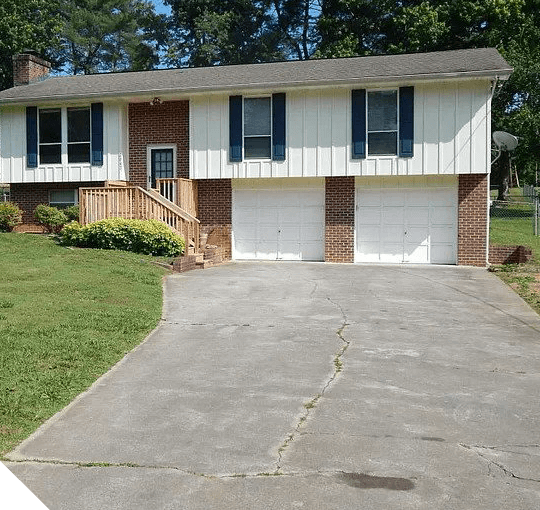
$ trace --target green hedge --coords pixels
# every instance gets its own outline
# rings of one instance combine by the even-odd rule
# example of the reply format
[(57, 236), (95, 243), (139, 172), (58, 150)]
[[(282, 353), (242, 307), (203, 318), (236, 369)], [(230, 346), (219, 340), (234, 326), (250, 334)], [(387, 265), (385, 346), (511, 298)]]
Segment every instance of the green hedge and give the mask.
[(0, 231), (4, 231), (11, 232), (14, 227), (22, 223), (22, 210), (18, 206), (18, 205), (12, 202), (0, 202)]
[(179, 256), (184, 252), (185, 243), (183, 238), (173, 233), (167, 225), (156, 220), (131, 220), (119, 218), (113, 218), (96, 222), (83, 226), (76, 222), (68, 223), (59, 235), (60, 242), (65, 245), (81, 247), (120, 250), (130, 251), (139, 253), (162, 256)]
[(45, 227), (46, 231), (50, 233), (59, 232), (62, 228), (69, 220), (65, 213), (61, 210), (55, 207), (44, 204), (39, 204), (34, 211), (34, 217), (39, 224)]

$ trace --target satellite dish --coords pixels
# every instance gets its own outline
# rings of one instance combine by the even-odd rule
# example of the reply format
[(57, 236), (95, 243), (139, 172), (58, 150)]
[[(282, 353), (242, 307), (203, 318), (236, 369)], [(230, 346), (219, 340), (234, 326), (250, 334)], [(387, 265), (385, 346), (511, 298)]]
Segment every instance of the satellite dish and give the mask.
[(513, 151), (518, 145), (518, 140), (515, 136), (503, 131), (497, 131), (492, 134), (493, 140), (499, 150), (504, 151)]

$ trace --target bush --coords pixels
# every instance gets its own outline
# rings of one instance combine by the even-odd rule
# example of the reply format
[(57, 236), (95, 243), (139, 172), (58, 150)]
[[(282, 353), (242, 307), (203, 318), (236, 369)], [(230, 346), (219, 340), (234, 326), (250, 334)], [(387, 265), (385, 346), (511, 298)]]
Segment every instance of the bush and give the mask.
[(91, 223), (83, 227), (77, 222), (73, 222), (65, 226), (59, 236), (60, 242), (65, 245), (92, 248), (123, 250), (146, 254), (162, 256), (178, 256), (184, 252), (185, 244), (183, 238), (173, 233), (167, 225), (156, 220), (131, 220), (119, 218), (112, 218)]
[(34, 217), (40, 225), (44, 226), (47, 232), (52, 233), (58, 233), (68, 221), (68, 218), (64, 212), (54, 207), (43, 204), (39, 204), (34, 211)]
[(69, 221), (79, 221), (79, 215), (80, 211), (79, 206), (73, 205), (75, 206), (70, 206), (64, 209), (63, 210), (64, 213)]
[(11, 232), (13, 228), (22, 223), (22, 210), (18, 206), (18, 205), (12, 202), (0, 202), (0, 231), (4, 231)]

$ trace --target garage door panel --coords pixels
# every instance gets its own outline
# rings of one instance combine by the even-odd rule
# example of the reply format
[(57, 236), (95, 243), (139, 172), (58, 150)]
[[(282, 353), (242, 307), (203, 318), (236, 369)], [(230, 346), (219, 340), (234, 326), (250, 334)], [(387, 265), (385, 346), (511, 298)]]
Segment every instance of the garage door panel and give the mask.
[(418, 245), (414, 244), (406, 243), (405, 248), (405, 253), (404, 262), (413, 263), (424, 263), (428, 258), (428, 253), (429, 247), (425, 244)]
[[(356, 199), (356, 251), (355, 260), (359, 262), (412, 263), (437, 263), (456, 264), (457, 248), (457, 187), (433, 188), (425, 186), (417, 189), (408, 188), (380, 188), (376, 190), (357, 188)], [(375, 204), (380, 203), (380, 207), (365, 207), (366, 203)]]
[(427, 227), (429, 225), (430, 217), (430, 212), (429, 207), (411, 207), (407, 206), (405, 209), (405, 225), (409, 226), (412, 225), (422, 225)]
[(321, 188), (286, 189), (284, 185), (267, 189), (233, 189), (233, 257), (240, 259), (245, 258), (267, 260), (324, 260), (324, 191), (321, 180)]
[(432, 209), (432, 213), (431, 214), (432, 218), (431, 223), (433, 225), (442, 225), (455, 226), (455, 216), (456, 215), (455, 208), (451, 207), (437, 207)]
[(381, 213), (381, 220), (383, 224), (388, 225), (403, 225), (403, 207), (385, 207)]
[(358, 218), (357, 223), (363, 225), (379, 225), (381, 220), (381, 212), (380, 208), (375, 208), (359, 207), (357, 217)]

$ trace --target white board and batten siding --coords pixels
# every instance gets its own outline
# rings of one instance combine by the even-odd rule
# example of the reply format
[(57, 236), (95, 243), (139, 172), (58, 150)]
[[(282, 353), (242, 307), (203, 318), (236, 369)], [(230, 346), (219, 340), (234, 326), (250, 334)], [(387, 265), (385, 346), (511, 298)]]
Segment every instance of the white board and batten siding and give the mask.
[(26, 112), (24, 107), (4, 107), (0, 115), (0, 182), (21, 183), (70, 182), (77, 182), (115, 180), (128, 180), (124, 154), (127, 154), (127, 111), (125, 105), (117, 104), (104, 104), (103, 120), (104, 124), (104, 161), (102, 166), (93, 166), (88, 163), (45, 165), (40, 165), (36, 168), (27, 168), (26, 163)]
[(190, 175), (193, 179), (352, 176), (401, 176), (488, 173), (490, 156), (490, 82), (486, 80), (464, 80), (444, 83), (427, 82), (415, 84), (414, 109), (414, 157), (408, 158), (379, 156), (358, 160), (351, 159), (351, 88), (295, 90), (286, 91), (286, 129), (287, 149), (285, 162), (274, 162), (269, 160), (229, 163), (229, 96), (224, 94), (192, 96), (190, 106)]

